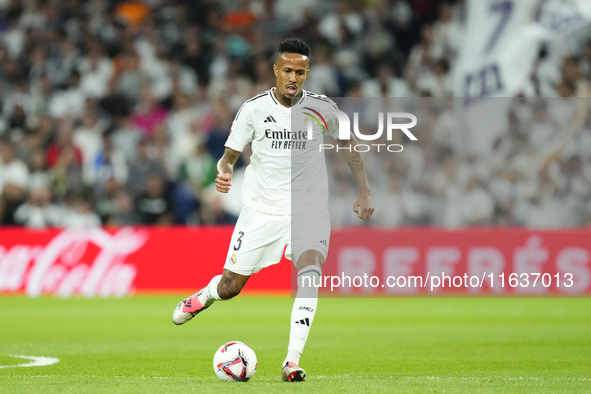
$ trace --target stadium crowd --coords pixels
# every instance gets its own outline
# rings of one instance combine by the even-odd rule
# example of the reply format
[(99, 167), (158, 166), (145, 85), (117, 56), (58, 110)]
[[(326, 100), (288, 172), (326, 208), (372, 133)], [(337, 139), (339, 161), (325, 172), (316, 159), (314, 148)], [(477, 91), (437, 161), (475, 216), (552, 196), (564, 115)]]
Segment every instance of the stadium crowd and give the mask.
[[(105, 225), (233, 224), (239, 211), (238, 192), (229, 197), (214, 192), (215, 164), (221, 155), (235, 113), (245, 100), (276, 84), (272, 70), (274, 49), (282, 38), (297, 35), (312, 45), (311, 71), (305, 89), (335, 97), (432, 97), (432, 105), (425, 109), (428, 123), (420, 141), (396, 156), (366, 156), (377, 215), (369, 223), (382, 226), (427, 225), (450, 227), (489, 225), (516, 225), (550, 227), (591, 225), (591, 118), (556, 157), (542, 154), (556, 144), (556, 137), (566, 126), (569, 100), (580, 93), (591, 76), (591, 44), (587, 32), (574, 36), (567, 44), (544, 47), (525, 97), (557, 97), (549, 100), (514, 99), (506, 131), (496, 141), (491, 156), (460, 155), (453, 142), (454, 116), (445, 97), (454, 96), (451, 73), (461, 42), (465, 11), (462, 1), (402, 0), (353, 1), (271, 0), (147, 0), (143, 1), (69, 0), (0, 0), (0, 224), (39, 228)], [(357, 193), (345, 161), (329, 152), (328, 161), (332, 194), (329, 204), (335, 227), (361, 224), (350, 211)], [(237, 167), (235, 188), (249, 156), (245, 151)], [(533, 156), (543, 156), (539, 167), (530, 165)]]

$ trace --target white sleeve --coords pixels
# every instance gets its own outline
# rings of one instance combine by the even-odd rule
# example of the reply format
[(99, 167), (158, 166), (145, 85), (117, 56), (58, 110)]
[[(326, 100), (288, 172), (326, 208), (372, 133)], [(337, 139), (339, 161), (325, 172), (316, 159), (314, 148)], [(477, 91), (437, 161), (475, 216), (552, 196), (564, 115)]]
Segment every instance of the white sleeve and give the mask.
[(339, 122), (337, 117), (335, 114), (331, 113), (332, 114), (328, 114), (327, 118), (326, 118), (328, 129), (325, 134), (332, 137), (337, 140), (339, 139)]
[[(337, 116), (333, 113), (328, 113), (326, 119), (328, 129), (325, 134), (332, 137), (337, 140), (339, 139), (339, 121)], [(333, 110), (333, 109), (338, 110), (337, 104), (333, 101), (327, 98), (328, 103), (326, 104), (328, 109)]]
[(225, 144), (225, 146), (241, 153), (247, 144), (253, 140), (254, 132), (254, 125), (252, 121), (250, 108), (244, 104), (239, 110), (235, 118), (228, 138)]

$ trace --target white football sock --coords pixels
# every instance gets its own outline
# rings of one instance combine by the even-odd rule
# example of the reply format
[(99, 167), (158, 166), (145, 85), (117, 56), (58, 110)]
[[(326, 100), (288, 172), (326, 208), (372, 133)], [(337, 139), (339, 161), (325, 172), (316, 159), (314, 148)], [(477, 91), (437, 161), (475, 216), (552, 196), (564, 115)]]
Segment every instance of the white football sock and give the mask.
[(291, 320), (290, 339), (288, 347), (288, 353), (283, 365), (288, 361), (298, 364), (306, 342), (315, 314), (318, 302), (318, 288), (321, 278), (321, 270), (316, 266), (308, 266), (299, 271), (297, 280), (298, 288), (291, 315)]
[(204, 290), (198, 297), (200, 302), (203, 307), (209, 307), (213, 302), (223, 300), (219, 297), (217, 288), (222, 276), (221, 274), (217, 276), (213, 277), (207, 286)]
[(293, 362), (297, 365), (299, 365), (299, 361), (301, 356), (301, 354), (299, 351), (291, 349), (288, 349), (288, 352), (286, 358), (283, 363), (284, 366), (288, 361), (292, 361)]

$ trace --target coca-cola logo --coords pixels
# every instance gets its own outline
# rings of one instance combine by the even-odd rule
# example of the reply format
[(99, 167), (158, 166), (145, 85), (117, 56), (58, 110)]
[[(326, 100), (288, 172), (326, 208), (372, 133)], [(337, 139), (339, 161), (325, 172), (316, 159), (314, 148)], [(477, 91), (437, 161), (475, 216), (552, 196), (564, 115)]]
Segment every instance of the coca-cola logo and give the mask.
[(82, 295), (87, 297), (100, 296), (123, 296), (133, 291), (133, 283), (137, 273), (137, 267), (125, 261), (127, 256), (139, 250), (147, 241), (148, 233), (130, 228), (123, 228), (112, 234), (101, 228), (91, 228), (89, 229), (71, 229), (61, 232), (45, 245), (15, 245), (9, 248), (0, 244), (0, 291), (13, 291), (25, 290), (27, 295), (35, 297), (44, 294), (53, 294), (65, 297), (73, 295)]

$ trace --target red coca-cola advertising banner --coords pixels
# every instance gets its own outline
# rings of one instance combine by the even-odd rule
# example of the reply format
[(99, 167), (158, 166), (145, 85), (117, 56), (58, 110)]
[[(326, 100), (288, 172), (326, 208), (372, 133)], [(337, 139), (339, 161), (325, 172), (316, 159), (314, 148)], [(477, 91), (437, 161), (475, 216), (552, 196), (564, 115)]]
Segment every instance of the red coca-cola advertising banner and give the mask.
[[(319, 287), (322, 294), (363, 296), (367, 295), (398, 296), (445, 295), (574, 296), (591, 295), (591, 230), (533, 231), (518, 229), (465, 230), (411, 229), (384, 230), (364, 228), (332, 231), (330, 250), (321, 282), (308, 284)], [(78, 229), (37, 231), (21, 229), (0, 229), (0, 293), (23, 293), (33, 296), (48, 294), (62, 296), (120, 296), (142, 292), (166, 291), (191, 292), (199, 289), (222, 270), (232, 231), (231, 227), (127, 228), (117, 229)], [(291, 283), (291, 263), (283, 258), (280, 264), (267, 268), (252, 276), (245, 291), (289, 292)]]
[[(168, 228), (147, 227), (141, 228), (126, 227), (119, 229), (104, 229), (100, 228), (38, 231), (18, 229), (0, 230), (0, 292), (24, 292), (31, 296), (50, 294), (66, 297), (71, 295), (94, 296), (120, 296), (141, 292), (167, 291), (182, 292), (193, 292), (206, 285), (212, 277), (221, 273), (232, 233), (232, 227), (213, 228), (209, 227), (195, 228), (188, 227)], [(271, 267), (252, 277), (248, 285), (248, 290), (267, 291), (286, 291), (289, 287), (290, 266), (285, 260), (282, 264)]]

